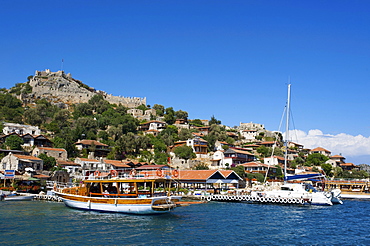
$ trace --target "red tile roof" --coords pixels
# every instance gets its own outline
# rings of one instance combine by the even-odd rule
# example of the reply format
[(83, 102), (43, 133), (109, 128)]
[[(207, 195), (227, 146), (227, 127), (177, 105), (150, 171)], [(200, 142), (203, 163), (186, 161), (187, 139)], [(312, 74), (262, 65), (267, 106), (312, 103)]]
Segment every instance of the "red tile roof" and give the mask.
[(39, 161), (41, 160), (40, 158), (28, 155), (25, 155), (13, 154), (14, 156), (20, 159), (35, 160)]
[(78, 158), (82, 161), (89, 162), (100, 162), (98, 160), (94, 159), (82, 158)]
[(75, 143), (76, 144), (92, 145), (93, 144), (97, 146), (108, 146), (108, 145), (101, 143), (95, 140), (81, 140)]
[(179, 173), (179, 177), (180, 179), (193, 180), (206, 180), (212, 176), (218, 170), (180, 170)]
[(38, 147), (41, 151), (41, 149), (44, 150), (57, 151), (61, 151), (66, 152), (66, 150), (61, 148), (56, 148), (42, 147)]
[(130, 166), (126, 164), (119, 160), (104, 160), (105, 163), (110, 164), (116, 167), (129, 168), (130, 168)]
[(317, 147), (317, 148), (310, 150), (313, 151), (322, 151), (326, 152), (331, 153), (331, 152), (321, 147)]

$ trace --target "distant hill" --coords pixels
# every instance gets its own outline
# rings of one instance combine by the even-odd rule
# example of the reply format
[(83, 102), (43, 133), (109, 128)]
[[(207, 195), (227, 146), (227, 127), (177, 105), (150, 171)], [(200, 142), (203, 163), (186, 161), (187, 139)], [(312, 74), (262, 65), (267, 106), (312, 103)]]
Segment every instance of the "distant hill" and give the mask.
[(114, 96), (103, 91), (96, 90), (90, 87), (78, 80), (73, 78), (70, 73), (66, 74), (62, 71), (52, 72), (48, 69), (44, 71), (36, 71), (34, 76), (30, 76), (28, 84), (32, 87), (32, 92), (26, 93), (20, 93), (19, 98), (24, 104), (31, 104), (40, 99), (45, 99), (54, 104), (58, 104), (62, 107), (67, 107), (70, 105), (78, 103), (86, 103), (95, 95), (99, 94), (103, 96), (105, 100), (112, 104), (121, 104), (128, 108), (135, 108), (143, 104), (146, 105), (146, 98), (132, 97), (126, 97)]

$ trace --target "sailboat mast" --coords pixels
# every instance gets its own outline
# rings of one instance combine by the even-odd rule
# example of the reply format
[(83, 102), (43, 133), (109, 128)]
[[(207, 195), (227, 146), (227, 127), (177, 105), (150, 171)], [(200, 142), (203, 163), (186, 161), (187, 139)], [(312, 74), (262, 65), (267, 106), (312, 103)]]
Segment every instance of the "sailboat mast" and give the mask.
[(289, 125), (290, 107), (290, 92), (291, 84), (288, 84), (288, 97), (287, 101), (286, 118), (286, 126), (285, 143), (285, 150), (284, 167), (284, 183), (286, 183), (287, 177), (287, 167), (288, 149), (289, 129)]

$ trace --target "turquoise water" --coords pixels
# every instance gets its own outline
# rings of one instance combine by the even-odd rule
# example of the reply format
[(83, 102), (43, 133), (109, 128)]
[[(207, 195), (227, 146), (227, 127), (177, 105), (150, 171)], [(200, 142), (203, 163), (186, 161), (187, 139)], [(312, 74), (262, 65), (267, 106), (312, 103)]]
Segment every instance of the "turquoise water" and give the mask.
[(148, 216), (102, 213), (76, 210), (65, 207), (63, 203), (59, 203), (43, 201), (9, 202), (0, 202), (0, 232), (2, 245), (370, 245), (370, 222), (369, 218), (370, 202), (364, 201), (346, 200), (344, 204), (330, 207), (307, 207), (272, 205), (212, 202), (205, 204), (199, 204), (178, 208), (169, 214)]

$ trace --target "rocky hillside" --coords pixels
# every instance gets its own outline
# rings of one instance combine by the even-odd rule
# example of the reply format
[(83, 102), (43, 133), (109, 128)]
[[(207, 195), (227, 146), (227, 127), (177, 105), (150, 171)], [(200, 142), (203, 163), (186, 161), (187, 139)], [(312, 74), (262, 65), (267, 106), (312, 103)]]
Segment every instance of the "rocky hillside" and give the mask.
[(114, 96), (103, 91), (96, 90), (88, 86), (80, 81), (73, 78), (70, 73), (66, 74), (62, 71), (52, 72), (48, 69), (44, 71), (36, 71), (34, 76), (29, 79), (29, 84), (32, 88), (32, 93), (23, 93), (18, 97), (26, 104), (30, 104), (39, 99), (45, 99), (54, 104), (58, 104), (62, 107), (67, 107), (72, 104), (88, 102), (90, 98), (97, 94), (103, 95), (104, 99), (113, 104), (121, 104), (126, 107), (131, 108), (137, 107), (143, 104), (146, 105), (146, 98), (131, 97), (124, 97)]

